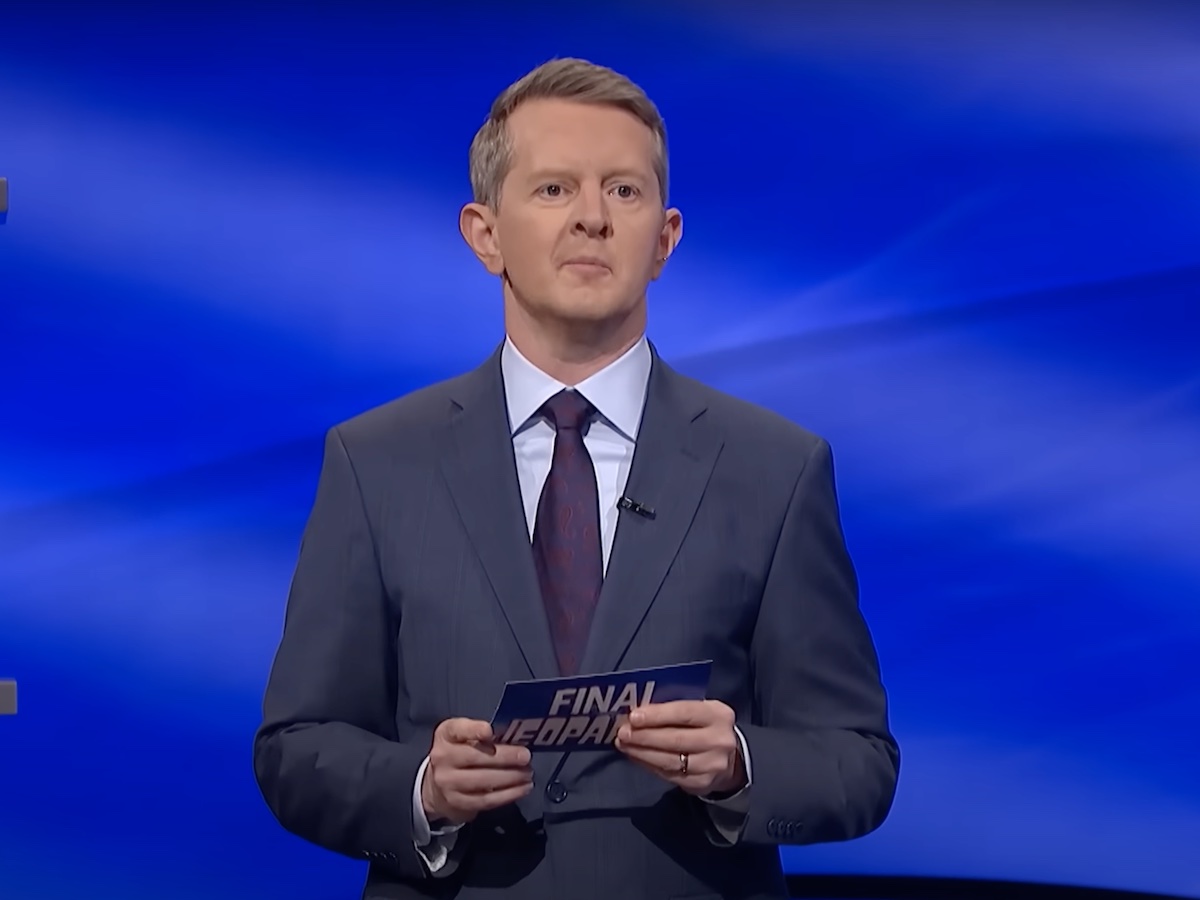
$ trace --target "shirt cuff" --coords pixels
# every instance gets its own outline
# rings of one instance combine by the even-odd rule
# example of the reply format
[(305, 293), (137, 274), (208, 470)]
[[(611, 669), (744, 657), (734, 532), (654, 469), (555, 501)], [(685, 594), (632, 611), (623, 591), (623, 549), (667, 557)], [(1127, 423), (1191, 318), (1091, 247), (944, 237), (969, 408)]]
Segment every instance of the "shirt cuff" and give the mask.
[(448, 865), (450, 852), (453, 848), (461, 825), (447, 825), (432, 829), (425, 812), (421, 798), (421, 787), (429, 762), (428, 756), (417, 770), (412, 796), (412, 819), (414, 844), (418, 853), (425, 863), (431, 875), (437, 876), (449, 874), (453, 869), (454, 865)]
[(736, 792), (727, 796), (709, 795), (701, 798), (705, 804), (716, 833), (713, 839), (713, 843), (728, 845), (736, 844), (741, 836), (749, 810), (750, 800), (749, 792), (752, 784), (752, 767), (746, 739), (740, 729), (735, 726), (735, 733), (738, 741), (746, 776), (746, 784)]

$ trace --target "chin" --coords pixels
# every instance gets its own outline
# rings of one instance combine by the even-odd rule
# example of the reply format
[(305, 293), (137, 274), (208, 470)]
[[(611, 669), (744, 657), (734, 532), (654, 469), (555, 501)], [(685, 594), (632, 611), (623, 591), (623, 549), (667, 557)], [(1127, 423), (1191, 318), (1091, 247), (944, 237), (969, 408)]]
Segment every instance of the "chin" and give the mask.
[(521, 307), (529, 318), (548, 322), (555, 321), (561, 325), (596, 326), (624, 320), (636, 315), (642, 303), (641, 299), (630, 300), (616, 294), (611, 285), (597, 286), (590, 288), (583, 286), (573, 286), (568, 290), (559, 290), (550, 295), (544, 294), (540, 297), (516, 294), (512, 299)]
[(629, 304), (598, 300), (595, 302), (575, 301), (558, 305), (554, 311), (555, 317), (565, 322), (574, 322), (580, 324), (598, 325), (607, 322), (626, 319), (635, 312), (636, 307)]
[(613, 290), (611, 285), (576, 285), (556, 290), (551, 295), (541, 297), (541, 302), (536, 304), (538, 312), (558, 318), (567, 319), (573, 318), (593, 320), (601, 320), (625, 314), (636, 306)]

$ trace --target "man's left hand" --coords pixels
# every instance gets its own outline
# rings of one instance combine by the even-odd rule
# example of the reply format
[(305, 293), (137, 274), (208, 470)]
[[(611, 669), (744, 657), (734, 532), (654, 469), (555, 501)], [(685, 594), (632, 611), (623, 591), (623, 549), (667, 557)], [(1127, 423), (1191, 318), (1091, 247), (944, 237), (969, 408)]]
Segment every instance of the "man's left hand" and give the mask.
[(689, 793), (698, 796), (739, 791), (746, 783), (746, 773), (734, 727), (735, 715), (732, 709), (719, 700), (679, 701), (641, 706), (631, 711), (628, 722), (619, 729), (616, 741), (617, 748), (633, 761)]

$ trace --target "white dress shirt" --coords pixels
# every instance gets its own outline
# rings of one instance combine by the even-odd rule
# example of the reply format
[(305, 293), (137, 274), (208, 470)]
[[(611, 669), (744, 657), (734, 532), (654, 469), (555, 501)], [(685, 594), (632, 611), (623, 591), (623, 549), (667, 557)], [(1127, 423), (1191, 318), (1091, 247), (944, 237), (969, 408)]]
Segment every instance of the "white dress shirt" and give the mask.
[[(624, 355), (574, 387), (598, 410), (583, 439), (595, 469), (600, 509), (603, 564), (606, 572), (620, 510), (617, 505), (627, 482), (645, 402), (653, 356), (645, 336)], [(533, 366), (507, 338), (501, 352), (501, 368), (523, 505), (531, 542), (542, 488), (550, 470), (556, 431), (546, 418), (537, 414), (545, 402), (567, 387)], [(418, 770), (412, 796), (413, 838), (431, 873), (441, 875), (449, 874), (448, 854), (456, 838), (457, 826), (431, 831), (421, 800), (421, 786), (428, 763), (427, 758)], [(747, 787), (728, 799), (708, 801), (712, 821), (718, 833), (730, 844), (738, 840), (748, 806), (748, 793), (751, 771), (749, 755), (743, 735), (737, 730), (747, 776)]]

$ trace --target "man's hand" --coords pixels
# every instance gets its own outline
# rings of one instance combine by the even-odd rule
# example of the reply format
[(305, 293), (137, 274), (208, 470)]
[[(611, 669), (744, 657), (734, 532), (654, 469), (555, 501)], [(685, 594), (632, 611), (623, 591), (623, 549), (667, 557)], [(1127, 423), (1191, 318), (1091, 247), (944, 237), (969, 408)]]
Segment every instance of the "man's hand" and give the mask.
[(435, 731), (421, 789), (421, 799), (424, 810), (431, 823), (438, 819), (460, 824), (471, 821), (481, 812), (504, 806), (528, 795), (533, 785), (530, 751), (524, 747), (494, 744), (492, 729), (487, 722), (461, 718), (444, 720)]
[(746, 774), (735, 729), (735, 713), (726, 704), (713, 700), (700, 701), (679, 701), (641, 706), (631, 711), (628, 722), (617, 732), (616, 747), (632, 760), (691, 794), (699, 796), (739, 791), (746, 783)]

